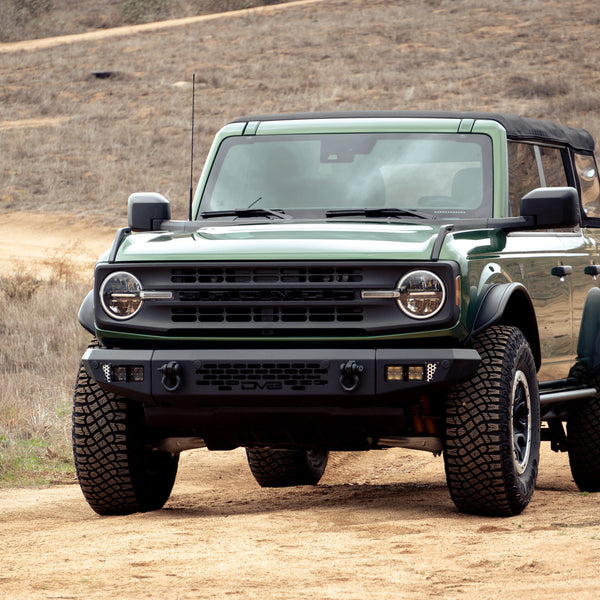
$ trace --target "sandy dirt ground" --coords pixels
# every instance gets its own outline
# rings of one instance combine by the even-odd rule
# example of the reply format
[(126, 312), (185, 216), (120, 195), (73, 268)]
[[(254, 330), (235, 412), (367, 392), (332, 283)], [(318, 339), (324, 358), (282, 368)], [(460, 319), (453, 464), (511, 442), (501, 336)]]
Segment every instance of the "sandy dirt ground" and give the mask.
[(99, 517), (87, 506), (77, 485), (37, 489), (0, 490), (0, 543), (3, 549), (0, 565), (0, 599), (171, 598), (292, 600), (303, 599), (415, 599), (432, 598), (477, 600), (504, 598), (596, 600), (600, 595), (597, 566), (600, 555), (600, 496), (579, 494), (571, 480), (566, 456), (554, 454), (545, 446), (537, 490), (529, 507), (518, 518), (498, 519), (461, 515), (455, 510), (445, 485), (442, 460), (424, 453), (397, 450), (334, 454), (319, 486), (269, 490), (260, 489), (250, 475), (243, 450), (221, 453), (200, 450), (184, 453), (172, 496), (162, 511), (122, 517)]

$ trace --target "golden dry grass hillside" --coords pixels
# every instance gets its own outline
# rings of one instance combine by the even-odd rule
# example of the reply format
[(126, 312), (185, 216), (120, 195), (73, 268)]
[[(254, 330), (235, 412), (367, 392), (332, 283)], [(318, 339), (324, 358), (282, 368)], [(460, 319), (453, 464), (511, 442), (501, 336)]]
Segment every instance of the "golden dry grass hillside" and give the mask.
[[(158, 191), (170, 198), (176, 218), (185, 218), (187, 212), (192, 74), (196, 73), (196, 180), (213, 133), (228, 120), (246, 113), (363, 109), (463, 109), (507, 111), (587, 128), (600, 138), (599, 54), (600, 3), (588, 0), (508, 0), (502, 3), (483, 3), (472, 0), (428, 0), (421, 2), (386, 0), (325, 0), (236, 11), (223, 17), (197, 23), (30, 50), (14, 44), (0, 44), (0, 211), (43, 210), (96, 217), (115, 225), (124, 221), (127, 196), (134, 191)], [(108, 3), (94, 3), (94, 11), (111, 7)]]

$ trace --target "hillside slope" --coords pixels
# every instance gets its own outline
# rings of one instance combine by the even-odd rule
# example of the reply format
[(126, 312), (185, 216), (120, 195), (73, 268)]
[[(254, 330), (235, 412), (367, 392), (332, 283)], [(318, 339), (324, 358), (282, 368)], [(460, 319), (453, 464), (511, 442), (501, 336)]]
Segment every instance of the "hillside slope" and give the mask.
[(529, 0), (484, 6), (474, 0), (430, 0), (418, 4), (385, 0), (329, 0), (244, 10), (208, 20), (150, 32), (144, 31), (34, 50), (0, 44), (0, 101), (3, 108), (0, 124), (0, 211), (49, 210), (97, 217), (114, 224), (123, 222), (127, 197), (133, 191), (159, 191), (171, 199), (177, 219), (186, 217), (188, 196), (192, 74), (196, 73), (196, 181), (212, 136), (221, 125), (240, 114), (320, 110), (385, 109), (466, 109), (507, 111), (588, 128), (597, 138), (600, 133), (600, 110), (597, 31), (600, 20), (600, 4), (586, 0)]

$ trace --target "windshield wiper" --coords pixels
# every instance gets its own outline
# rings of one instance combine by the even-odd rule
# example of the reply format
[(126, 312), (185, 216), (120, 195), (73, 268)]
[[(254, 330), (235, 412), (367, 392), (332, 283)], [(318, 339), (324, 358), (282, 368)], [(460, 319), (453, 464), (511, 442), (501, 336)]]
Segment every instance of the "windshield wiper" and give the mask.
[(203, 218), (236, 217), (242, 218), (265, 217), (275, 217), (279, 219), (286, 219), (290, 218), (283, 210), (279, 209), (248, 208), (244, 209), (236, 209), (217, 211), (201, 212), (199, 217)]
[(420, 212), (408, 209), (392, 208), (360, 208), (356, 209), (349, 209), (329, 210), (325, 213), (327, 218), (331, 218), (351, 216), (384, 217), (399, 217), (406, 216), (424, 219), (428, 218), (428, 216)]

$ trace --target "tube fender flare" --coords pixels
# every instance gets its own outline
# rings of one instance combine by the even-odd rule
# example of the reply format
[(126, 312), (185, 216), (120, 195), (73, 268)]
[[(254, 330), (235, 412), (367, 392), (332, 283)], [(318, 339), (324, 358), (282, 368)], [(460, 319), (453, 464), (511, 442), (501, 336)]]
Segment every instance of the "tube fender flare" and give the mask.
[(600, 369), (600, 288), (594, 287), (588, 291), (585, 302), (582, 317), (579, 333), (577, 349), (577, 360), (585, 364), (589, 373), (593, 373)]
[(480, 303), (474, 318), (468, 341), (472, 340), (477, 334), (500, 321), (507, 325), (513, 325), (519, 328), (529, 342), (537, 367), (541, 366), (541, 355), (538, 329), (534, 306), (528, 291), (524, 285), (518, 282), (512, 282), (503, 284), (492, 284), (486, 291)]
[(93, 295), (93, 289), (87, 295), (83, 301), (78, 312), (78, 320), (82, 327), (95, 336), (94, 302)]

